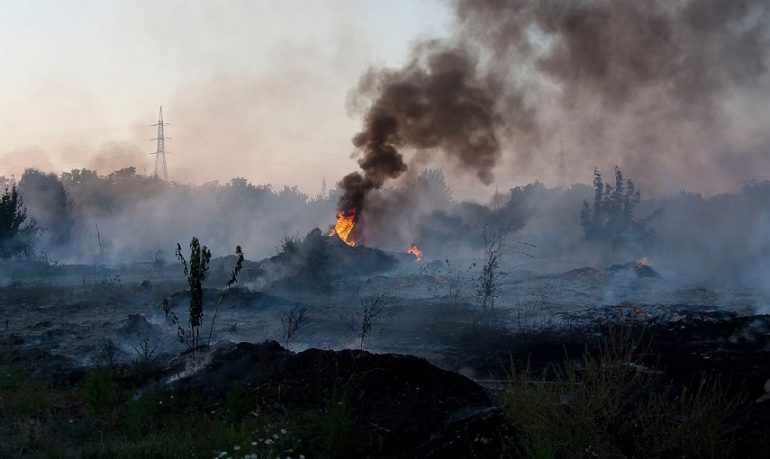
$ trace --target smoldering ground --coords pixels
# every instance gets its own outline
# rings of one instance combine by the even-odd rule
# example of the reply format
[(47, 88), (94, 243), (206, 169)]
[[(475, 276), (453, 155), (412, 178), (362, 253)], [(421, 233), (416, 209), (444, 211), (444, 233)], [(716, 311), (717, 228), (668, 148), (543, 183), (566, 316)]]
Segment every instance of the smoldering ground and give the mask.
[[(447, 259), (449, 255), (478, 259), (484, 244), (483, 230), (489, 221), (501, 221), (517, 241), (535, 246), (530, 259), (512, 257), (511, 265), (552, 272), (584, 265), (602, 267), (647, 256), (670, 278), (738, 283), (764, 290), (768, 262), (764, 240), (766, 183), (753, 183), (729, 195), (710, 196), (660, 194), (668, 188), (700, 190), (738, 188), (743, 178), (764, 178), (766, 164), (758, 154), (766, 143), (762, 116), (732, 120), (733, 112), (752, 113), (766, 83), (767, 8), (762, 2), (744, 1), (727, 4), (704, 0), (677, 3), (653, 2), (646, 7), (616, 2), (457, 1), (455, 35), (418, 42), (403, 68), (371, 68), (348, 98), (351, 111), (362, 116), (363, 126), (352, 142), (359, 151), (361, 171), (349, 174), (329, 196), (311, 198), (290, 187), (279, 190), (237, 179), (225, 184), (181, 185), (145, 178), (129, 167), (101, 177), (89, 170), (75, 170), (57, 177), (29, 171), (20, 182), (31, 215), (45, 231), (39, 241), (39, 249), (58, 261), (106, 264), (172, 262), (175, 243), (196, 235), (219, 255), (229, 254), (237, 243), (255, 260), (272, 255), (282, 237), (330, 227), (336, 210), (355, 208), (361, 219), (359, 230), (365, 244), (403, 253), (412, 243), (423, 247), (429, 260)], [(591, 199), (591, 189), (578, 185), (561, 192), (536, 183), (501, 192), (492, 202), (474, 203), (456, 199), (437, 173), (420, 174), (433, 155), (445, 158), (447, 174), (470, 176), (484, 185), (506, 177), (531, 174), (533, 170), (555, 170), (549, 151), (558, 134), (569, 148), (569, 178), (588, 173), (594, 165), (618, 164), (640, 185), (644, 198), (637, 211), (643, 216), (662, 206), (664, 214), (650, 224), (658, 237), (650, 247), (624, 247), (610, 251), (584, 242), (578, 216), (582, 200)]]
[[(708, 287), (729, 286), (765, 294), (769, 259), (766, 241), (770, 187), (766, 182), (747, 183), (740, 193), (705, 197), (691, 192), (652, 198), (642, 188), (642, 199), (635, 213), (639, 220), (662, 208), (662, 213), (649, 224), (655, 235), (648, 243), (611, 246), (585, 240), (579, 217), (583, 200), (592, 201), (594, 189), (580, 184), (566, 190), (552, 189), (540, 183), (516, 187), (482, 204), (455, 199), (439, 170), (427, 170), (398, 189), (389, 187), (370, 193), (369, 206), (364, 214), (368, 227), (365, 245), (403, 254), (414, 243), (426, 252), (423, 264), (449, 259), (453, 266), (481, 263), (485, 232), (497, 229), (509, 231), (511, 244), (527, 243), (526, 249), (518, 246), (503, 260), (506, 270), (522, 269), (545, 273), (561, 272), (584, 266), (603, 268), (647, 257), (667, 280)], [(72, 171), (59, 177), (31, 170), (24, 174), (19, 184), (26, 204), (28, 217), (35, 220), (42, 231), (36, 243), (36, 253), (59, 263), (91, 263), (113, 266), (136, 264), (175, 263), (173, 252), (177, 242), (185, 243), (194, 235), (213, 249), (215, 257), (231, 254), (237, 244), (243, 246), (248, 258), (255, 261), (275, 255), (286, 235), (302, 238), (316, 226), (325, 235), (333, 223), (339, 190), (332, 190), (329, 196), (310, 198), (289, 187), (278, 191), (237, 178), (226, 184), (196, 186), (171, 184), (137, 175), (131, 168), (103, 176), (87, 170)]]

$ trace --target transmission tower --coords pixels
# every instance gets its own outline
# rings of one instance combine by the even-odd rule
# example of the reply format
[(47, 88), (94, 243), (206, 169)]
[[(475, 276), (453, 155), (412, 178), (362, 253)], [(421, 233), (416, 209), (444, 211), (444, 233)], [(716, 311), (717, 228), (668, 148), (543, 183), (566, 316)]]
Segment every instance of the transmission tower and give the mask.
[(172, 139), (165, 136), (164, 127), (171, 125), (163, 121), (162, 105), (159, 111), (159, 116), (158, 123), (151, 125), (157, 127), (157, 137), (151, 140), (157, 141), (156, 152), (150, 153), (156, 155), (155, 162), (154, 177), (161, 178), (166, 182), (168, 179), (168, 175), (166, 159), (165, 142)]
[(563, 139), (560, 139), (559, 144), (557, 155), (558, 168), (558, 172), (559, 188), (565, 189), (566, 185), (566, 155), (564, 150)]

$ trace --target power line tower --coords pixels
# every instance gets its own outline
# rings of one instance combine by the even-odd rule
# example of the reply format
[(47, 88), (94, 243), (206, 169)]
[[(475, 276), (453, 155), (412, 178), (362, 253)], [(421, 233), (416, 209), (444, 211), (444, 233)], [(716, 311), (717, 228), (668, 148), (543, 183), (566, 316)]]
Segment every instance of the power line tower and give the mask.
[(495, 211), (499, 211), (501, 206), (500, 207), (501, 201), (501, 195), (500, 195), (498, 186), (496, 184), (495, 193), (493, 199), (494, 205), (494, 209)]
[(559, 188), (565, 189), (566, 185), (566, 155), (564, 150), (563, 139), (560, 139), (558, 149), (557, 155), (558, 169), (558, 174)]
[(156, 148), (156, 152), (150, 153), (156, 155), (154, 174), (154, 177), (158, 178), (159, 177), (166, 181), (168, 180), (165, 145), (166, 140), (171, 140), (171, 138), (165, 136), (164, 128), (171, 125), (163, 122), (163, 120), (162, 105), (159, 111), (159, 116), (158, 123), (151, 125), (157, 128), (157, 137), (152, 139), (157, 142)]

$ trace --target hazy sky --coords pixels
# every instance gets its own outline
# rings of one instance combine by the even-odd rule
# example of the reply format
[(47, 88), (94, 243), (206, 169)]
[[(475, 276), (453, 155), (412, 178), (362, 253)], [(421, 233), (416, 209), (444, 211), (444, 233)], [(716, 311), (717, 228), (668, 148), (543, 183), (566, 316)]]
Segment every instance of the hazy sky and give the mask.
[[(739, 189), (744, 180), (770, 178), (769, 78), (766, 42), (770, 42), (770, 8), (761, 0), (744, 0), (734, 3), (715, 0), (653, 1), (643, 8), (632, 2), (584, 1), (477, 2), (472, 0), (277, 0), (273, 1), (105, 0), (0, 0), (0, 175), (20, 174), (26, 166), (56, 172), (78, 168), (96, 169), (103, 174), (132, 165), (142, 173), (153, 173), (153, 127), (162, 104), (172, 140), (167, 146), (170, 177), (175, 181), (199, 183), (241, 176), (259, 184), (296, 185), (312, 195), (320, 191), (323, 176), (330, 188), (344, 175), (358, 168), (350, 139), (362, 128), (362, 112), (348, 112), (351, 91), (370, 66), (400, 68), (407, 60), (412, 44), (422, 39), (449, 38), (448, 44), (467, 33), (494, 58), (486, 63), (504, 90), (491, 92), (507, 131), (491, 185), (483, 186), (470, 174), (449, 177), (457, 196), (482, 196), (537, 179), (556, 185), (556, 146), (563, 137), (568, 160), (567, 182), (589, 182), (594, 165), (609, 173), (618, 164), (648, 192), (676, 192), (683, 188), (708, 194)], [(452, 11), (458, 1), (462, 15)], [(495, 56), (499, 43), (505, 51)]]
[(414, 39), (445, 35), (452, 20), (450, 5), (437, 0), (232, 1), (65, 1), (0, 1), (0, 175), (20, 174), (25, 166), (54, 171), (93, 167), (103, 173), (131, 165), (151, 174), (154, 164), (153, 127), (162, 104), (170, 138), (168, 162), (172, 180), (202, 182), (244, 176), (257, 183), (296, 184), (309, 193), (318, 193), (323, 175), (331, 185), (355, 167), (350, 140), (360, 126), (360, 120), (346, 111), (346, 97), (368, 65), (401, 65)]

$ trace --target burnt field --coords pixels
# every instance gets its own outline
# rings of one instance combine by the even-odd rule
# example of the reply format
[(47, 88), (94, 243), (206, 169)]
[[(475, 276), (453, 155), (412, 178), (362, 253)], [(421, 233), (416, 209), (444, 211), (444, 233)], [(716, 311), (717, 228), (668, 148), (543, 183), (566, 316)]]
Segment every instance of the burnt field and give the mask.
[[(672, 281), (659, 273), (648, 260), (545, 274), (505, 264), (496, 273), (496, 290), (484, 305), (479, 283), (483, 276), (483, 259), (435, 260), (342, 243), (341, 239), (312, 232), (267, 259), (243, 262), (236, 284), (226, 287), (237, 257), (213, 258), (203, 290), (201, 337), (195, 350), (190, 344), (187, 315), (192, 295), (181, 264), (140, 264), (117, 267), (10, 262), (0, 294), (3, 351), (2, 408), (3, 456), (48, 457), (53, 453), (45, 439), (52, 438), (61, 456), (178, 456), (191, 451), (247, 457), (251, 453), (314, 457), (465, 457), (536, 456), (538, 447), (547, 454), (662, 456), (670, 454), (763, 457), (769, 443), (770, 317), (761, 313), (761, 297), (746, 289)], [(314, 270), (310, 254), (320, 246), (331, 269)], [(196, 428), (180, 428), (183, 418), (195, 419)]]
[(766, 0), (607, 0), (181, 1), (63, 2), (7, 2), (0, 15), (3, 57), (0, 61), (0, 424), (0, 458), (207, 458), (230, 459), (463, 458), (770, 458), (770, 2)]

